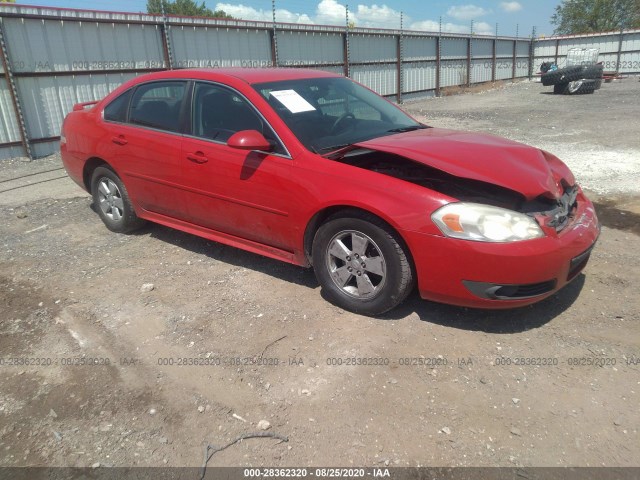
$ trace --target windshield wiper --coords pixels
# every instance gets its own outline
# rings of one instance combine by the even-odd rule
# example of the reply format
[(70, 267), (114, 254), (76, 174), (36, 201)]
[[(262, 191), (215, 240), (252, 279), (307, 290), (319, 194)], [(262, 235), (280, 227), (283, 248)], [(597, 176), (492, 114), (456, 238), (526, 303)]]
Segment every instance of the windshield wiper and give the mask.
[(424, 125), (416, 125), (414, 126), (400, 127), (388, 130), (386, 131), (389, 133), (400, 133), (412, 131), (420, 129), (430, 128)]

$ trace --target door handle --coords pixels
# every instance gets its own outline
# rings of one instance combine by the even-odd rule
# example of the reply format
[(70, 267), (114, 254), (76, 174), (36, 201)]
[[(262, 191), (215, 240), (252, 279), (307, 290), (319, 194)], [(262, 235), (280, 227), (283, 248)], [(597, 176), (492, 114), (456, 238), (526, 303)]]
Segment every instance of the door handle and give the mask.
[(187, 154), (187, 159), (195, 163), (202, 164), (208, 162), (208, 158), (205, 156), (203, 152), (198, 151), (198, 152)]
[(120, 145), (122, 146), (127, 144), (129, 142), (125, 139), (124, 135), (120, 135), (116, 137), (112, 137), (112, 142), (115, 144)]

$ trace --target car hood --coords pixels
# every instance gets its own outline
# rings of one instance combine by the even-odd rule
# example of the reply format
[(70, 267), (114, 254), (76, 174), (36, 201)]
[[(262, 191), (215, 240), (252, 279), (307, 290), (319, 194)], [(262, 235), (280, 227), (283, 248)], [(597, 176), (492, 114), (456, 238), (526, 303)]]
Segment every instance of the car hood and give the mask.
[(575, 183), (574, 177), (564, 163), (552, 155), (539, 149), (492, 135), (434, 128), (430, 128), (381, 137), (353, 144), (357, 147), (394, 154), (437, 169), (452, 175), (493, 184), (518, 192), (529, 200), (542, 196), (558, 199), (563, 194), (562, 180), (569, 186)]

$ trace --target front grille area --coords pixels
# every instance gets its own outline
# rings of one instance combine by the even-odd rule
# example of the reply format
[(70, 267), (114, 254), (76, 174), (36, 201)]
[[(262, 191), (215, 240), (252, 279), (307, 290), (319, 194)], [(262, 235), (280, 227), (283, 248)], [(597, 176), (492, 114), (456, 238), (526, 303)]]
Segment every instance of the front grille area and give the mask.
[(577, 199), (578, 189), (576, 185), (572, 187), (567, 187), (564, 193), (558, 201), (557, 207), (543, 214), (549, 218), (547, 225), (555, 228), (557, 232), (562, 231), (569, 223), (577, 206)]
[(553, 228), (558, 232), (564, 230), (571, 222), (575, 215), (577, 207), (577, 198), (579, 190), (577, 185), (572, 186), (568, 186), (563, 182), (564, 191), (561, 197), (556, 200), (541, 196), (520, 206), (519, 211), (533, 217), (543, 217), (544, 221), (544, 225)]
[(557, 284), (556, 280), (551, 280), (532, 284), (509, 284), (503, 285), (491, 283), (483, 282), (463, 281), (463, 283), (470, 292), (481, 298), (495, 300), (514, 300), (531, 298), (543, 295), (554, 290)]

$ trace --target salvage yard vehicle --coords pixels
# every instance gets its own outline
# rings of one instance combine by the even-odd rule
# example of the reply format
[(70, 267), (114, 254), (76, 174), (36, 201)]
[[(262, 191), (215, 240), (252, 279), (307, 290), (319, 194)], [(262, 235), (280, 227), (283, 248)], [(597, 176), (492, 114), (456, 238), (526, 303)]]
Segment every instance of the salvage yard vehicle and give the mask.
[(106, 227), (115, 232), (129, 232), (150, 221), (286, 262), (313, 268), (327, 298), (343, 309), (376, 316), (396, 307), (417, 287), (423, 299), (470, 307), (507, 308), (528, 305), (551, 295), (579, 276), (599, 235), (599, 225), (592, 203), (587, 199), (566, 165), (549, 152), (490, 135), (432, 128), (413, 119), (396, 106), (361, 85), (339, 75), (308, 69), (197, 69), (152, 73), (125, 83), (101, 101), (77, 105), (64, 121), (61, 139), (62, 160), (71, 179), (92, 194), (95, 207)]

